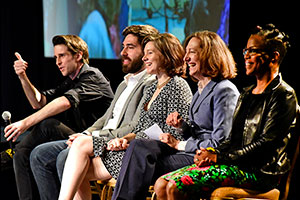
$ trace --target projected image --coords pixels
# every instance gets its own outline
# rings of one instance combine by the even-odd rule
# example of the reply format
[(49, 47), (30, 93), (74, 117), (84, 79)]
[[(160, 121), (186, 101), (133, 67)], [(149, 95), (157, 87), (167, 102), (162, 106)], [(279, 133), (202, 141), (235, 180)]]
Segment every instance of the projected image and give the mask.
[(228, 44), (229, 22), (229, 16), (230, 0), (113, 0), (43, 0), (44, 26), (44, 51), (45, 57), (53, 57), (52, 37), (58, 34), (73, 34), (78, 35), (85, 40), (89, 47), (90, 58), (115, 59), (119, 59), (123, 37), (121, 33), (124, 28), (130, 25), (137, 24), (148, 24), (154, 26), (161, 32), (168, 32), (177, 36), (182, 43), (186, 36), (196, 31), (203, 30), (209, 30), (217, 32)]

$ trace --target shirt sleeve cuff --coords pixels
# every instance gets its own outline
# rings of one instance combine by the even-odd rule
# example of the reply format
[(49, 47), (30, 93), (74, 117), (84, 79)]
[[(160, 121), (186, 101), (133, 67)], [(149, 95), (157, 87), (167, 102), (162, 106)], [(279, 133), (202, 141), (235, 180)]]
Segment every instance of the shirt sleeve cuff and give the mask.
[(90, 136), (91, 135), (93, 135), (87, 130), (86, 130), (82, 132), (82, 134)]
[(187, 141), (180, 141), (178, 145), (178, 150), (181, 151), (185, 151), (185, 146), (186, 148)]

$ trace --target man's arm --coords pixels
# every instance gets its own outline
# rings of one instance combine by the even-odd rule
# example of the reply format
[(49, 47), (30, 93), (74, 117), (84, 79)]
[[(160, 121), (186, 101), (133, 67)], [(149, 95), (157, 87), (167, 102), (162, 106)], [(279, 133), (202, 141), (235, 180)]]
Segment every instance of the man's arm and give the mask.
[(55, 99), (44, 106), (43, 108), (29, 116), (24, 119), (7, 126), (4, 131), (5, 131), (5, 136), (9, 142), (13, 137), (13, 142), (17, 139), (19, 135), (26, 131), (30, 127), (35, 125), (41, 121), (47, 118), (58, 114), (67, 110), (71, 107), (71, 105), (69, 101), (65, 96), (62, 96)]
[(26, 70), (28, 66), (28, 63), (22, 59), (21, 55), (20, 54), (16, 52), (15, 55), (15, 56), (19, 59), (14, 62), (14, 67), (15, 71), (19, 78), (23, 88), (25, 94), (32, 107), (35, 109), (38, 109), (42, 107), (47, 103), (46, 98), (46, 97), (37, 90), (30, 81), (28, 77), (27, 78)]

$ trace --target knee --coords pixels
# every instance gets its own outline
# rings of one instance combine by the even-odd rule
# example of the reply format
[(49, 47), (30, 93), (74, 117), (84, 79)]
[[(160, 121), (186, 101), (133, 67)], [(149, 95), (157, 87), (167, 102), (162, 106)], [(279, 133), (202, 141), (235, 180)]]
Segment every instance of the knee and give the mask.
[(39, 155), (37, 147), (33, 149), (30, 155), (30, 163), (31, 167), (33, 167), (39, 162), (37, 162), (39, 159)]
[(166, 195), (166, 189), (168, 182), (167, 180), (166, 182), (166, 180), (162, 178), (158, 178), (155, 183), (154, 188), (154, 190), (156, 194), (159, 199), (164, 198)]
[(81, 136), (77, 138), (73, 141), (71, 148), (71, 150), (72, 152), (72, 149), (76, 149), (81, 151), (83, 153), (89, 154), (93, 153), (93, 140), (91, 136)]
[(148, 149), (148, 148), (151, 144), (151, 142), (150, 144), (151, 140), (139, 139), (135, 139), (131, 141), (129, 146), (132, 148), (147, 149)]
[(36, 166), (40, 165), (41, 161), (41, 158), (43, 158), (43, 156), (41, 156), (41, 154), (39, 146), (37, 146), (37, 147), (33, 149), (30, 155), (30, 164), (32, 169)]
[(166, 186), (166, 192), (168, 196), (176, 196), (178, 194), (178, 190), (176, 184), (169, 181)]
[(140, 145), (140, 143), (141, 143), (139, 139), (135, 139), (131, 141), (130, 144), (131, 147), (138, 145)]
[(89, 145), (90, 143), (90, 138), (92, 137), (88, 136), (79, 136), (81, 137), (77, 137), (73, 142), (71, 147), (74, 148), (72, 147), (77, 147)]

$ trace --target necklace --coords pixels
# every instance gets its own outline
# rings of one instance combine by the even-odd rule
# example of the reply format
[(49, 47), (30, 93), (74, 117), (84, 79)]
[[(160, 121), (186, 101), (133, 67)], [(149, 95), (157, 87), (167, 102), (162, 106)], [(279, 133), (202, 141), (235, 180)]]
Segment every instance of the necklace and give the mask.
[(157, 84), (157, 89), (161, 89), (163, 87), (168, 83), (171, 78), (172, 77), (168, 77), (163, 83), (159, 84)]

